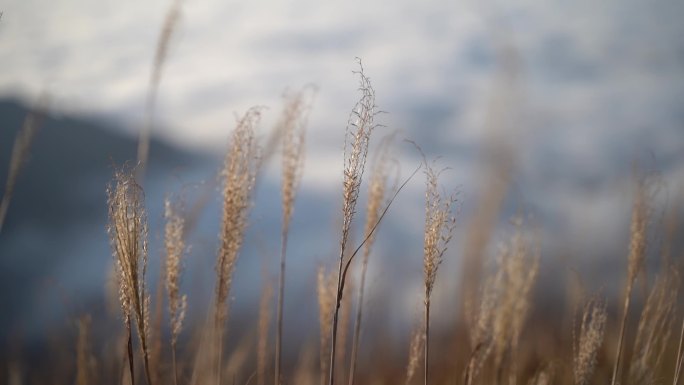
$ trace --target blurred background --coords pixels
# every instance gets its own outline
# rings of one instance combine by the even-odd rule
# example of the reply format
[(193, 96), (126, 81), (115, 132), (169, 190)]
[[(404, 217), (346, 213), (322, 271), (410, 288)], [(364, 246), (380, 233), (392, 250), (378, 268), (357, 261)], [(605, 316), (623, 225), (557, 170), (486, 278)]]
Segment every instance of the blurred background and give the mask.
[[(341, 4), (306, 0), (276, 2), (184, 1), (169, 44), (158, 90), (145, 192), (150, 226), (150, 287), (155, 287), (161, 254), (163, 197), (180, 192), (203, 209), (192, 234), (183, 285), (190, 296), (190, 318), (201, 319), (213, 292), (215, 259), (218, 242), (220, 200), (217, 176), (235, 119), (253, 105), (266, 106), (259, 131), (266, 139), (282, 111), (284, 93), (312, 84), (318, 89), (309, 116), (305, 169), (291, 227), (286, 306), (286, 341), (290, 347), (317, 326), (315, 283), (318, 265), (333, 265), (339, 240), (343, 143), (348, 115), (359, 95), (356, 57), (361, 58), (382, 111), (371, 147), (393, 130), (418, 143), (429, 158), (450, 169), (441, 176), (446, 189), (459, 189), (461, 202), (457, 228), (435, 290), (437, 324), (457, 313), (463, 256), (473, 219), (487, 207), (493, 208), (492, 239), (510, 230), (510, 218), (522, 212), (536, 227), (541, 243), (543, 301), (565, 296), (567, 271), (577, 271), (587, 287), (615, 293), (625, 276), (634, 166), (659, 175), (655, 222), (683, 206), (679, 198), (684, 177), (684, 1), (542, 1), (347, 1)], [(135, 161), (138, 131), (145, 125), (146, 104), (157, 41), (171, 1), (6, 0), (0, 4), (0, 184), (4, 187), (14, 138), (29, 111), (47, 94), (46, 113), (16, 187), (0, 237), (0, 337), (6, 355), (13, 345), (30, 346), (84, 313), (106, 313), (105, 287), (113, 260), (106, 232), (106, 189), (115, 165)], [(406, 330), (419, 312), (422, 282), (423, 176), (418, 174), (397, 199), (381, 227), (369, 270), (369, 319), (383, 318), (388, 332)], [(238, 325), (254, 319), (263, 282), (276, 280), (280, 225), (280, 161), (273, 155), (260, 180), (247, 238), (233, 284), (231, 321)], [(421, 162), (420, 154), (409, 144), (398, 141), (395, 154), (405, 177)], [(359, 209), (359, 232), (365, 214)]]

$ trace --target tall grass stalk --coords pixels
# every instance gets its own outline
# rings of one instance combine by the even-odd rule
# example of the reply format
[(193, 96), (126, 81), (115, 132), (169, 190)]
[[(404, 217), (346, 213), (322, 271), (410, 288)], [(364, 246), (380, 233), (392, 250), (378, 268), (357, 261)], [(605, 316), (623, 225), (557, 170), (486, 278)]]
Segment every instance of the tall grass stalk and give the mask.
[(331, 323), (336, 292), (335, 279), (334, 272), (327, 272), (323, 265), (318, 268), (317, 281), (317, 295), (319, 310), (320, 344), (320, 385), (326, 384), (326, 376), (329, 370), (328, 366), (330, 361), (329, 353), (330, 349)]
[[(345, 280), (343, 269), (346, 273), (345, 262), (346, 250), (349, 239), (352, 221), (354, 217), (367, 157), (369, 143), (371, 134), (376, 127), (374, 120), (378, 112), (375, 102), (375, 92), (368, 77), (364, 73), (363, 67), (359, 58), (358, 62), (360, 69), (356, 72), (359, 77), (359, 89), (362, 95), (360, 99), (352, 110), (346, 131), (344, 149), (343, 197), (342, 216), (343, 221), (337, 277), (336, 303), (333, 313), (331, 336), (331, 348), (329, 374), (329, 385), (334, 385), (335, 371), (338, 320)], [(348, 258), (349, 263), (353, 256)]]
[(673, 385), (678, 385), (680, 377), (681, 377), (682, 367), (684, 363), (684, 320), (683, 318), (680, 332), (680, 336), (677, 351), (675, 371), (673, 381)]
[(133, 317), (136, 323), (147, 382), (152, 385), (152, 381), (150, 373), (148, 340), (150, 335), (149, 320), (149, 309), (150, 299), (146, 289), (145, 279), (147, 264), (147, 219), (144, 207), (144, 194), (142, 189), (135, 180), (131, 172), (125, 169), (115, 171), (114, 185), (110, 185), (107, 190), (109, 211), (109, 220), (108, 231), (117, 268), (119, 285), (119, 296), (125, 325), (128, 332), (128, 356), (132, 382), (134, 377), (131, 333), (132, 321)]
[(273, 287), (270, 282), (263, 285), (259, 308), (257, 346), (257, 372), (256, 370), (257, 385), (265, 385), (266, 381), (266, 376), (268, 352), (268, 347), (269, 327), (271, 320), (273, 289)]
[(223, 202), (219, 250), (217, 256), (216, 271), (217, 275), (216, 290), (216, 300), (214, 308), (214, 322), (216, 350), (215, 365), (217, 385), (221, 385), (223, 332), (228, 315), (228, 298), (235, 266), (243, 243), (252, 196), (260, 163), (260, 148), (255, 137), (255, 128), (260, 118), (260, 109), (252, 108), (238, 121), (232, 135), (222, 172), (223, 184)]
[(529, 239), (523, 235), (523, 223), (521, 219), (514, 218), (515, 232), (509, 241), (500, 248), (497, 261), (497, 271), (485, 279), (482, 290), (480, 309), (474, 322), (474, 329), (471, 335), (471, 343), (474, 347), (464, 375), (467, 385), (475, 379), (488, 357), (493, 353), (493, 372), (497, 378), (497, 382), (502, 382), (505, 368), (503, 364), (506, 357), (512, 358), (509, 367), (509, 382), (514, 383), (517, 378), (517, 353), (519, 341), (530, 306), (532, 289), (537, 277), (539, 265), (539, 245), (531, 245)]
[(456, 200), (455, 195), (445, 197), (439, 187), (439, 178), (441, 171), (436, 171), (426, 160), (425, 164), (426, 186), (424, 243), (423, 258), (425, 296), (424, 302), (424, 385), (428, 385), (429, 373), (429, 337), (431, 296), (433, 291), (438, 269), (442, 262), (456, 222), (453, 213), (453, 207)]
[(0, 234), (2, 231), (3, 225), (20, 171), (26, 162), (29, 156), (29, 151), (34, 138), (44, 118), (43, 108), (46, 101), (44, 99), (38, 107), (29, 112), (16, 136), (12, 150), (4, 192), (0, 201)]
[(304, 93), (300, 92), (290, 96), (286, 102), (279, 129), (282, 139), (282, 202), (281, 249), (276, 323), (275, 356), (275, 369), (274, 384), (279, 385), (281, 381), (282, 355), (283, 313), (283, 306), (285, 290), (285, 278), (287, 243), (290, 224), (294, 208), (294, 203), (304, 163), (306, 126), (306, 114), (308, 107), (304, 98)]
[(368, 238), (363, 250), (363, 256), (361, 268), (361, 275), (357, 297), (357, 309), (355, 319), (350, 364), (349, 381), (349, 385), (353, 385), (355, 380), (359, 343), (361, 331), (366, 275), (369, 258), (371, 252), (375, 237), (369, 236), (370, 232), (378, 218), (386, 195), (386, 185), (388, 177), (389, 154), (395, 134), (390, 134), (381, 141), (378, 155), (375, 161), (371, 175), (368, 191), (368, 198), (366, 210), (366, 219), (364, 233)]
[(138, 143), (137, 157), (138, 165), (136, 175), (136, 180), (141, 184), (143, 183), (149, 154), (150, 136), (153, 124), (158, 90), (164, 65), (167, 59), (169, 47), (173, 33), (176, 28), (181, 15), (181, 0), (174, 0), (167, 12), (157, 42), (154, 59), (149, 80), (148, 91), (146, 99), (146, 119), (145, 124), (140, 132)]
[(611, 384), (616, 385), (620, 380), (620, 370), (627, 320), (630, 308), (631, 296), (635, 281), (642, 270), (645, 258), (647, 241), (647, 229), (650, 213), (649, 191), (648, 180), (646, 177), (635, 177), (635, 197), (632, 212), (631, 227), (630, 231), (631, 235), (628, 259), (628, 272), (622, 316), (620, 322), (620, 328), (617, 349), (613, 369), (612, 380)]
[(657, 382), (658, 371), (670, 337), (675, 316), (675, 307), (679, 285), (679, 280), (675, 270), (666, 264), (657, 278), (642, 310), (637, 329), (632, 356), (628, 371), (630, 380), (634, 384), (652, 384)]
[(76, 385), (87, 385), (95, 383), (94, 378), (95, 371), (92, 369), (95, 363), (95, 359), (91, 351), (90, 330), (91, 320), (90, 316), (83, 316), (78, 319), (77, 324), (78, 333), (76, 353)]

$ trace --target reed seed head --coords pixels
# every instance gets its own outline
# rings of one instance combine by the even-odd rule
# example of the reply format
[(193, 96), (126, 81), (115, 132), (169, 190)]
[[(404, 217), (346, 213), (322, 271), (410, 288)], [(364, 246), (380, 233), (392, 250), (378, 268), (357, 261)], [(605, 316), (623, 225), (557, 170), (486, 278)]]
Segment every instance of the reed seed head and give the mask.
[(597, 355), (603, 341), (607, 316), (606, 303), (593, 297), (584, 307), (579, 333), (579, 337), (575, 343), (574, 372), (575, 385), (586, 385), (590, 383), (597, 361)]
[(454, 206), (457, 201), (455, 194), (447, 197), (440, 191), (438, 180), (441, 171), (435, 171), (434, 166), (426, 163), (426, 168), (425, 172), (427, 189), (426, 190), (425, 228), (424, 233), (424, 279), (426, 295), (425, 302), (429, 301), (434, 285), (438, 268), (442, 261), (456, 224), (456, 220), (453, 211)]
[(301, 91), (287, 97), (285, 107), (280, 120), (278, 130), (282, 138), (282, 196), (283, 218), (283, 231), (287, 232), (294, 207), (294, 202), (299, 183), (301, 179), (305, 156), (305, 147), (307, 116), (309, 111), (309, 104), (307, 101), (305, 92)]
[(356, 72), (359, 76), (359, 89), (362, 95), (351, 112), (346, 131), (344, 147), (343, 199), (343, 224), (341, 241), (343, 250), (348, 240), (352, 219), (355, 213), (367, 156), (371, 133), (378, 126), (374, 121), (375, 117), (379, 112), (375, 103), (375, 92), (368, 77), (364, 73), (362, 64), (359, 59), (360, 70)]
[(185, 251), (185, 246), (184, 231), (185, 223), (184, 219), (180, 213), (181, 209), (179, 204), (174, 204), (168, 197), (165, 201), (165, 217), (166, 221), (164, 243), (166, 251), (165, 282), (168, 298), (171, 327), (171, 341), (173, 346), (175, 346), (181, 330), (187, 306), (187, 295), (180, 295), (180, 281), (182, 265), (182, 257)]
[(227, 310), (225, 306), (231, 285), (233, 273), (240, 249), (243, 243), (244, 233), (247, 226), (248, 213), (251, 206), (251, 198), (260, 164), (260, 148), (255, 137), (255, 128), (260, 118), (260, 109), (252, 108), (238, 121), (232, 135), (222, 171), (223, 185), (223, 203), (220, 242), (216, 268), (217, 274), (217, 303), (216, 316), (219, 322), (224, 321), (227, 316)]

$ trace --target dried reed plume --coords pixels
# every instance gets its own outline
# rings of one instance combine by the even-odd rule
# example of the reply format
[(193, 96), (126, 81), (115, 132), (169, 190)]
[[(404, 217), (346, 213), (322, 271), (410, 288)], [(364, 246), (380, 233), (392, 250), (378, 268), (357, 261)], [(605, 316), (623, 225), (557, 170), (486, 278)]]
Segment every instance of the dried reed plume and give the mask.
[(502, 290), (498, 292), (499, 299), (493, 324), (493, 338), (495, 349), (495, 366), (500, 369), (507, 348), (516, 353), (524, 324), (531, 305), (532, 288), (536, 280), (539, 266), (539, 250), (538, 245), (532, 245), (530, 240), (526, 239), (523, 233), (523, 221), (517, 218), (514, 222), (517, 230), (510, 243), (504, 247), (500, 256), (501, 260), (497, 283)]
[(216, 356), (217, 384), (221, 383), (222, 350), (223, 330), (228, 314), (227, 302), (235, 266), (243, 243), (252, 196), (260, 163), (259, 156), (260, 149), (256, 139), (254, 130), (260, 118), (260, 109), (252, 108), (238, 121), (232, 135), (222, 172), (223, 184), (222, 198), (223, 202), (220, 242), (216, 267), (217, 278), (216, 287), (216, 301), (214, 311), (214, 321), (216, 344)]
[(326, 375), (328, 367), (327, 366), (330, 359), (328, 355), (330, 346), (331, 323), (335, 298), (335, 277), (333, 272), (327, 273), (325, 268), (322, 266), (318, 268), (317, 281), (317, 291), (319, 310), (320, 340), (320, 383), (325, 384)]
[(114, 184), (107, 187), (109, 223), (108, 232), (117, 268), (119, 285), (119, 298), (123, 315), (123, 320), (128, 332), (128, 352), (129, 366), (132, 382), (134, 377), (132, 345), (131, 336), (132, 318), (135, 318), (147, 381), (151, 385), (148, 340), (150, 334), (149, 321), (149, 305), (150, 299), (145, 286), (145, 278), (147, 263), (147, 220), (144, 207), (144, 194), (142, 189), (137, 183), (129, 170), (123, 169), (115, 171)]
[(277, 327), (275, 345), (275, 375), (274, 379), (275, 385), (281, 384), (281, 365), (283, 322), (283, 309), (285, 277), (287, 242), (290, 223), (294, 207), (294, 203), (304, 164), (306, 125), (306, 115), (308, 111), (308, 105), (305, 100), (304, 91), (288, 97), (279, 125), (279, 129), (282, 139), (282, 209), (283, 207), (281, 234), (281, 252), (276, 323)]
[(263, 286), (259, 309), (257, 345), (257, 385), (264, 385), (266, 382), (266, 375), (268, 352), (268, 341), (269, 327), (271, 320), (271, 303), (273, 295), (273, 287), (269, 282)]
[[(521, 333), (530, 308), (532, 289), (538, 273), (539, 255), (538, 245), (530, 245), (531, 241), (522, 233), (523, 223), (521, 219), (514, 219), (514, 224), (516, 231), (509, 242), (500, 248), (497, 263), (497, 269), (494, 275), (487, 278), (484, 283), (481, 298), (481, 307), (476, 320), (472, 323), (475, 328), (471, 336), (471, 343), (474, 347), (465, 375), (468, 384), (474, 379), (490, 354), (494, 352), (494, 367), (500, 383), (503, 372), (503, 361), (507, 353), (511, 352), (513, 358), (517, 350)], [(515, 380), (517, 363), (515, 359), (511, 364), (511, 380)]]
[(406, 379), (405, 384), (408, 385), (412, 382), (417, 370), (420, 363), (420, 356), (423, 348), (425, 333), (424, 335), (423, 325), (419, 323), (414, 329), (412, 333), (409, 348), (409, 357), (407, 366)]
[(424, 384), (427, 385), (429, 374), (429, 334), (431, 297), (439, 267), (442, 262), (454, 229), (456, 221), (453, 211), (456, 201), (456, 195), (444, 196), (440, 189), (438, 181), (441, 171), (436, 171), (426, 160), (425, 164), (426, 186), (424, 245), (423, 255), (424, 281), (425, 286), (424, 311)]
[(640, 318), (634, 343), (634, 349), (629, 369), (629, 378), (633, 384), (651, 384), (656, 383), (656, 372), (661, 363), (667, 344), (670, 340), (675, 314), (675, 307), (679, 285), (677, 273), (666, 265), (664, 273), (658, 277), (647, 299)]
[(180, 295), (180, 281), (183, 255), (186, 249), (184, 235), (185, 222), (181, 212), (180, 204), (174, 204), (168, 197), (165, 201), (165, 210), (164, 214), (166, 222), (164, 237), (164, 244), (166, 251), (165, 276), (164, 280), (168, 297), (168, 302), (170, 318), (172, 364), (173, 368), (174, 384), (178, 385), (178, 374), (176, 358), (177, 343), (181, 330), (187, 307), (187, 295)]
[(37, 108), (34, 108), (26, 117), (21, 128), (17, 133), (12, 149), (4, 193), (0, 202), (0, 232), (2, 232), (3, 225), (20, 171), (26, 162), (29, 156), (29, 151), (35, 135), (43, 121), (44, 117), (43, 107), (46, 101), (42, 100)]
[(579, 336), (574, 338), (573, 345), (574, 354), (573, 367), (574, 381), (575, 385), (587, 385), (591, 383), (592, 376), (597, 363), (597, 355), (603, 341), (607, 316), (606, 303), (593, 296), (586, 304), (583, 311), (581, 322), (579, 328)]
[(339, 313), (344, 287), (347, 269), (355, 253), (348, 257), (345, 265), (346, 250), (363, 176), (371, 133), (377, 126), (373, 119), (379, 112), (375, 103), (375, 92), (368, 77), (364, 74), (364, 70), (360, 59), (357, 59), (360, 69), (354, 73), (359, 74), (359, 89), (362, 95), (351, 112), (345, 135), (344, 152), (343, 193), (342, 220), (342, 234), (340, 244), (339, 264), (338, 269), (336, 302), (332, 322), (329, 385), (333, 385), (335, 378), (335, 354), (337, 343), (337, 333)]
[(349, 378), (349, 385), (354, 385), (362, 320), (366, 274), (369, 258), (375, 238), (372, 233), (373, 227), (379, 218), (386, 195), (387, 181), (389, 176), (388, 171), (390, 150), (395, 136), (395, 132), (383, 138), (380, 143), (378, 154), (374, 162), (368, 189), (368, 199), (366, 209), (366, 219), (364, 231), (364, 235), (368, 238), (363, 249), (363, 255), (361, 269), (361, 275), (357, 297), (357, 308), (354, 326)]
[(612, 385), (616, 385), (619, 381), (620, 373), (620, 367), (627, 320), (630, 304), (632, 291), (637, 277), (642, 270), (644, 265), (647, 243), (647, 228), (651, 213), (650, 200), (651, 190), (648, 177), (635, 177), (635, 196), (633, 206), (630, 232), (631, 236), (629, 248), (628, 263), (628, 272), (623, 309), (620, 325), (619, 337), (618, 342), (612, 377)]
[(141, 184), (144, 179), (149, 153), (150, 134), (154, 121), (154, 113), (158, 90), (161, 78), (163, 67), (168, 55), (168, 50), (174, 30), (175, 30), (181, 15), (181, 0), (174, 0), (167, 12), (157, 42), (155, 54), (149, 81), (146, 103), (146, 122), (140, 132), (138, 143), (138, 149), (137, 156), (138, 166), (136, 174), (136, 180)]
[(480, 301), (477, 297), (481, 284), (483, 265), (485, 259), (485, 252), (492, 236), (493, 230), (498, 222), (498, 217), (502, 203), (508, 189), (512, 162), (511, 149), (504, 143), (499, 143), (496, 139), (492, 139), (482, 163), (484, 164), (484, 179), (477, 194), (478, 199), (475, 210), (476, 214), (465, 228), (466, 234), (463, 245), (463, 268), (461, 276), (461, 320), (465, 325), (471, 320), (469, 316), (477, 312), (477, 305)]

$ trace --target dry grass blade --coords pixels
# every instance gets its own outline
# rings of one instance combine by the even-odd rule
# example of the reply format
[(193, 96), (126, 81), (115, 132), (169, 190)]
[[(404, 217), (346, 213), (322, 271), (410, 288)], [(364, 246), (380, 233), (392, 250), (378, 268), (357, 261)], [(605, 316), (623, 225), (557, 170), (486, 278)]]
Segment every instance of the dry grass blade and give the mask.
[[(145, 278), (147, 263), (147, 219), (144, 207), (144, 194), (142, 188), (137, 184), (129, 170), (122, 169), (115, 172), (114, 185), (110, 185), (107, 190), (109, 211), (109, 222), (108, 231), (118, 272), (120, 302), (126, 327), (130, 331), (132, 318), (135, 318), (142, 353), (147, 381), (151, 384), (148, 341), (150, 333), (149, 326), (149, 298), (145, 285)], [(132, 366), (133, 358), (129, 352), (129, 359)]]
[(142, 184), (144, 177), (148, 159), (150, 135), (153, 126), (155, 105), (163, 67), (168, 55), (168, 50), (174, 30), (175, 30), (181, 15), (181, 0), (173, 0), (164, 20), (157, 43), (154, 60), (151, 72), (146, 103), (146, 122), (140, 132), (138, 144), (138, 150), (137, 154), (138, 166), (136, 176), (137, 181)]
[(592, 376), (597, 362), (597, 355), (603, 341), (607, 316), (606, 303), (596, 298), (592, 298), (587, 303), (584, 308), (579, 329), (579, 336), (573, 344), (574, 352), (573, 369), (575, 385), (587, 385), (591, 383)]
[(184, 229), (185, 224), (179, 204), (174, 205), (168, 197), (165, 201), (165, 210), (164, 214), (166, 221), (164, 236), (164, 244), (166, 252), (165, 275), (164, 280), (168, 297), (168, 302), (170, 318), (172, 360), (174, 384), (178, 384), (178, 374), (176, 358), (177, 343), (181, 330), (187, 307), (187, 295), (180, 295), (180, 283), (182, 263), (182, 258), (185, 251)]
[(290, 222), (294, 208), (295, 197), (301, 177), (304, 163), (306, 128), (306, 115), (309, 109), (303, 91), (288, 97), (278, 130), (282, 137), (282, 202), (281, 257), (280, 263), (278, 297), (276, 321), (277, 326), (275, 346), (275, 372), (274, 383), (278, 385), (281, 381), (281, 363), (283, 324), (283, 311), (287, 242)]
[(23, 166), (26, 162), (29, 156), (29, 151), (34, 138), (44, 118), (43, 105), (46, 101), (42, 101), (40, 105), (29, 113), (25, 119), (22, 126), (17, 134), (13, 145), (4, 193), (0, 202), (0, 232), (2, 232), (4, 222), (18, 177)]
[(217, 348), (216, 366), (217, 370), (217, 383), (221, 383), (222, 350), (223, 328), (228, 315), (227, 302), (235, 266), (241, 248), (243, 243), (252, 196), (260, 163), (260, 148), (256, 139), (254, 130), (260, 118), (260, 109), (252, 108), (239, 120), (233, 132), (222, 171), (223, 183), (223, 205), (219, 248), (216, 267), (217, 278), (216, 287), (216, 301), (214, 311)]

